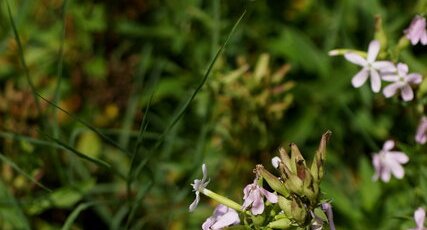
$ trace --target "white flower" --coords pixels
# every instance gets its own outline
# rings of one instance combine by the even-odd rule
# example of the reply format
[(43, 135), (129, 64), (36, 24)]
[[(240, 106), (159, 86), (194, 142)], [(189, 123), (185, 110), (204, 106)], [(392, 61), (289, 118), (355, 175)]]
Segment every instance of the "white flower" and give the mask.
[(420, 207), (414, 213), (414, 219), (417, 226), (416, 228), (412, 228), (408, 230), (427, 230), (427, 228), (424, 227), (425, 217), (426, 214), (424, 209)]
[(235, 210), (224, 205), (220, 204), (216, 208), (212, 216), (207, 219), (202, 225), (202, 229), (205, 230), (211, 230), (222, 229), (231, 225), (238, 224), (240, 223), (240, 220), (238, 214)]
[(203, 164), (202, 167), (203, 176), (202, 180), (198, 179), (195, 179), (193, 184), (191, 184), (193, 187), (193, 191), (195, 192), (196, 196), (195, 200), (192, 203), (189, 207), (189, 211), (192, 212), (197, 206), (200, 200), (200, 191), (201, 191), (206, 188), (206, 187), (209, 182), (210, 181), (206, 181), (207, 177), (207, 169), (205, 164)]
[(383, 93), (386, 97), (390, 97), (396, 94), (397, 90), (401, 90), (401, 95), (404, 101), (410, 101), (414, 98), (414, 94), (410, 84), (420, 84), (422, 80), (422, 76), (418, 73), (414, 73), (408, 74), (408, 66), (402, 62), (397, 65), (397, 71), (393, 74), (385, 75), (381, 78), (385, 81), (393, 82), (384, 88)]
[(346, 53), (344, 56), (347, 60), (355, 64), (363, 67), (352, 79), (352, 85), (356, 88), (361, 87), (366, 81), (370, 76), (371, 88), (373, 92), (379, 92), (381, 88), (381, 83), (380, 72), (385, 71), (391, 71), (395, 70), (393, 63), (389, 61), (375, 61), (379, 52), (380, 48), (380, 43), (375, 40), (370, 42), (366, 59), (358, 54), (351, 52)]
[(409, 160), (408, 156), (405, 153), (396, 151), (391, 151), (394, 147), (395, 143), (391, 139), (385, 142), (382, 150), (377, 154), (373, 155), (373, 164), (375, 168), (375, 174), (373, 177), (374, 180), (378, 180), (380, 177), (382, 181), (387, 182), (390, 180), (392, 174), (399, 179), (403, 178), (404, 174), (404, 170), (401, 164), (406, 164)]

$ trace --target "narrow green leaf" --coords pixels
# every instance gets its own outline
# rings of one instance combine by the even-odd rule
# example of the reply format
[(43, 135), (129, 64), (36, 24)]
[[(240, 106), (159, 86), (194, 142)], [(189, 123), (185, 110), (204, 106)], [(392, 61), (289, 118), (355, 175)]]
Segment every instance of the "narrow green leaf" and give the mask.
[(49, 139), (55, 142), (59, 147), (72, 153), (83, 159), (87, 160), (98, 165), (106, 168), (111, 169), (111, 166), (107, 162), (97, 159), (90, 157), (87, 155), (82, 153), (68, 145), (62, 142), (58, 139), (53, 137), (46, 134), (42, 134), (45, 136)]
[(81, 212), (90, 207), (94, 205), (96, 203), (92, 202), (87, 202), (89, 203), (84, 203), (77, 206), (73, 211), (67, 218), (64, 224), (61, 229), (63, 230), (67, 230), (71, 229), (72, 226), (74, 222), (77, 218)]
[(30, 175), (27, 173), (17, 165), (11, 160), (5, 156), (0, 152), (0, 160), (8, 164), (17, 171), (21, 174), (23, 175), (29, 180), (38, 186), (45, 190), (49, 192), (53, 191), (51, 190), (39, 182)]

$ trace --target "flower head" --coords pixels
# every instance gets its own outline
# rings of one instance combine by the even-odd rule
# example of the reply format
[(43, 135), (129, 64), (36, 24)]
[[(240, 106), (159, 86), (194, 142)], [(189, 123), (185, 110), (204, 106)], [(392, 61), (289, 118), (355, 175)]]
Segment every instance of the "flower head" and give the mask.
[(247, 185), (244, 189), (244, 203), (242, 206), (243, 209), (247, 209), (250, 206), (252, 206), (251, 210), (252, 214), (257, 215), (263, 213), (264, 209), (264, 202), (263, 197), (266, 197), (269, 202), (273, 203), (277, 203), (278, 201), (278, 196), (275, 194), (270, 192), (259, 186), (256, 182), (258, 180), (254, 179), (256, 180), (251, 184)]
[(196, 196), (195, 200), (192, 203), (189, 207), (189, 211), (192, 212), (197, 206), (199, 202), (200, 198), (200, 191), (202, 191), (206, 187), (209, 182), (210, 181), (206, 181), (207, 177), (207, 169), (205, 164), (203, 164), (202, 167), (203, 176), (202, 180), (199, 179), (195, 179), (193, 184), (191, 184), (193, 187), (193, 191), (195, 192)]
[(385, 142), (382, 150), (377, 154), (373, 155), (373, 164), (375, 168), (375, 174), (373, 178), (375, 181), (380, 177), (382, 181), (387, 182), (390, 180), (392, 174), (399, 179), (403, 178), (404, 174), (404, 170), (401, 164), (406, 164), (409, 160), (408, 156), (405, 153), (396, 151), (391, 151), (394, 147), (395, 143), (391, 140)]
[(408, 230), (427, 230), (427, 228), (424, 227), (425, 217), (426, 214), (424, 209), (420, 207), (414, 213), (414, 219), (417, 226), (416, 228), (412, 228)]
[(413, 19), (410, 25), (404, 32), (406, 36), (410, 41), (412, 45), (416, 45), (419, 41), (422, 44), (426, 46), (427, 42), (426, 19), (423, 17), (418, 15), (413, 18)]
[(352, 85), (356, 88), (361, 87), (366, 81), (370, 76), (371, 88), (374, 92), (379, 92), (381, 87), (381, 83), (380, 72), (385, 71), (393, 71), (395, 68), (392, 62), (386, 61), (375, 61), (380, 49), (380, 45), (379, 41), (374, 40), (370, 42), (366, 59), (358, 54), (353, 52), (347, 52), (344, 56), (348, 61), (363, 67), (352, 79)]
[(221, 204), (216, 207), (212, 216), (207, 219), (206, 220), (202, 225), (202, 229), (205, 230), (212, 230), (221, 229), (228, 226), (241, 223), (238, 214), (235, 210), (224, 205)]
[(422, 76), (418, 73), (414, 73), (408, 74), (408, 66), (400, 62), (397, 66), (397, 70), (395, 74), (386, 75), (381, 78), (386, 81), (393, 82), (384, 88), (383, 92), (386, 97), (390, 97), (396, 94), (397, 90), (401, 90), (401, 95), (404, 101), (410, 101), (414, 98), (414, 94), (410, 84), (420, 84), (422, 80)]
[(427, 141), (427, 134), (426, 136), (427, 128), (427, 117), (423, 116), (421, 119), (420, 124), (419, 124), (415, 138), (416, 142), (420, 144), (425, 144)]

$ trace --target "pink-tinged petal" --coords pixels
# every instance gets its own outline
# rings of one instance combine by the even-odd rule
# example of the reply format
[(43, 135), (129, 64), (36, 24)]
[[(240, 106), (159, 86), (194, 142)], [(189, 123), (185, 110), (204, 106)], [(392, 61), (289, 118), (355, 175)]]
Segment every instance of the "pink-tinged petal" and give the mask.
[(243, 199), (247, 199), (249, 195), (251, 190), (252, 190), (253, 184), (247, 184), (249, 185), (245, 186), (244, 191), (243, 189), (244, 195)]
[(366, 66), (367, 65), (367, 61), (361, 56), (357, 54), (349, 52), (349, 53), (344, 54), (345, 59), (346, 59), (350, 62), (354, 64), (362, 66)]
[(399, 80), (400, 78), (399, 76), (395, 75), (382, 75), (382, 80), (390, 82), (395, 82)]
[(425, 216), (426, 214), (424, 209), (420, 207), (420, 208), (417, 209), (414, 213), (414, 219), (416, 223), (417, 227), (421, 228), (424, 227)]
[(427, 117), (422, 117), (419, 125), (417, 129), (417, 132), (415, 138), (416, 142), (420, 144), (425, 144), (427, 141), (427, 137), (426, 133), (427, 129)]
[(260, 196), (256, 198), (252, 204), (252, 208), (251, 211), (253, 215), (258, 215), (263, 213), (264, 209), (264, 204), (263, 199), (261, 195), (261, 194), (258, 195)]
[(358, 72), (352, 79), (352, 83), (353, 87), (358, 88), (362, 86), (366, 81), (368, 77), (369, 73), (367, 68), (364, 68)]
[(409, 158), (405, 153), (397, 151), (392, 151), (387, 153), (391, 160), (392, 159), (394, 161), (399, 162), (397, 163), (403, 164), (407, 163), (409, 160)]
[(202, 229), (205, 230), (210, 230), (212, 225), (215, 223), (216, 218), (212, 216), (213, 217), (210, 217), (207, 219), (205, 221), (202, 225)]
[(375, 181), (378, 180), (379, 177), (381, 173), (381, 167), (380, 158), (379, 154), (375, 154), (373, 157), (372, 162), (373, 164), (375, 169), (375, 173), (372, 179)]
[(371, 87), (372, 91), (376, 93), (380, 91), (381, 87), (381, 79), (379, 74), (375, 69), (371, 69), (370, 72), (371, 83)]
[(223, 229), (223, 228), (231, 225), (240, 223), (240, 220), (238, 214), (234, 210), (228, 212), (222, 216), (218, 218), (216, 223), (214, 223), (211, 227), (211, 229)]
[(399, 163), (392, 160), (389, 163), (388, 161), (390, 169), (392, 173), (396, 178), (400, 179), (404, 177), (404, 170), (403, 168)]
[(414, 97), (413, 91), (411, 87), (408, 85), (406, 85), (401, 88), (401, 95), (404, 101), (411, 101)]
[(407, 77), (406, 76), (408, 82), (414, 84), (420, 84), (422, 81), (422, 75), (421, 75), (417, 73), (410, 73), (412, 74), (408, 74)]
[(384, 168), (381, 173), (381, 180), (385, 182), (389, 182), (391, 177), (391, 173), (389, 169), (388, 168)]
[(268, 191), (263, 188), (261, 188), (262, 195), (263, 194), (266, 198), (266, 199), (272, 203), (277, 203), (278, 201), (278, 196), (275, 194)]
[(420, 40), (422, 45), (427, 45), (427, 31), (424, 31), (421, 36)]
[(397, 91), (400, 87), (400, 85), (396, 83), (393, 83), (389, 85), (384, 88), (383, 91), (384, 96), (388, 98), (396, 94)]
[(380, 45), (379, 41), (375, 40), (374, 40), (370, 42), (368, 50), (367, 61), (370, 63), (374, 62), (378, 54), (380, 49)]
[(371, 64), (375, 69), (376, 69), (381, 72), (394, 72), (396, 71), (396, 67), (395, 66), (392, 62), (388, 61), (377, 61)]
[(395, 144), (393, 140), (388, 140), (384, 143), (383, 148), (383, 150), (388, 151), (394, 148)]
[(406, 75), (408, 72), (408, 68), (407, 64), (402, 63), (398, 63), (397, 66), (397, 70), (400, 76), (401, 75)]

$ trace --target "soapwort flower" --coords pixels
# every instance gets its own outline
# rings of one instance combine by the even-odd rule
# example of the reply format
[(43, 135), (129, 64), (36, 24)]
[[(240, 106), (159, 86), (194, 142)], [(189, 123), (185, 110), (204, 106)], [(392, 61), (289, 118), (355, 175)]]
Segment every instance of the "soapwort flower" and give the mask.
[(412, 73), (408, 74), (408, 66), (402, 62), (397, 65), (397, 71), (393, 74), (385, 75), (381, 78), (385, 81), (393, 82), (384, 88), (383, 92), (386, 97), (390, 97), (396, 94), (397, 90), (400, 90), (403, 101), (410, 101), (414, 98), (414, 94), (410, 84), (420, 84), (422, 80), (422, 76), (417, 73)]
[(399, 179), (403, 178), (404, 174), (404, 170), (402, 164), (408, 163), (409, 159), (408, 156), (403, 152), (395, 151), (391, 151), (394, 147), (395, 143), (391, 139), (385, 142), (382, 150), (378, 153), (374, 155), (372, 160), (375, 170), (375, 174), (373, 177), (374, 180), (378, 180), (380, 177), (382, 181), (387, 182), (390, 180), (392, 174)]
[(209, 181), (206, 181), (207, 177), (207, 169), (205, 164), (203, 164), (202, 167), (203, 176), (202, 180), (198, 179), (195, 179), (193, 184), (191, 184), (193, 187), (193, 191), (195, 192), (196, 196), (195, 200), (192, 203), (189, 207), (189, 211), (192, 212), (197, 206), (200, 200), (200, 192), (204, 189), (205, 189)]
[(412, 45), (416, 45), (420, 41), (422, 45), (426, 45), (427, 43), (427, 42), (426, 19), (423, 17), (418, 15), (413, 18), (413, 19), (409, 27), (403, 31), (405, 34), (407, 39), (409, 39)]
[(420, 144), (425, 144), (427, 141), (427, 134), (426, 136), (427, 128), (427, 117), (423, 116), (421, 119), (419, 126), (418, 126), (415, 138), (416, 142)]
[(424, 209), (420, 207), (414, 213), (414, 219), (417, 226), (414, 228), (408, 229), (411, 230), (427, 230), (427, 228), (424, 227), (425, 217), (426, 214)]
[(219, 204), (215, 209), (213, 215), (207, 219), (206, 220), (202, 225), (202, 229), (205, 230), (210, 230), (221, 229), (228, 226), (237, 224), (241, 223), (237, 212), (233, 209), (221, 204)]
[(388, 61), (376, 61), (376, 59), (380, 50), (380, 41), (374, 40), (370, 42), (368, 50), (366, 59), (360, 55), (354, 52), (349, 52), (343, 55), (350, 62), (363, 67), (352, 79), (352, 85), (356, 88), (361, 87), (366, 81), (370, 77), (371, 86), (372, 92), (379, 92), (381, 88), (381, 83), (380, 72), (385, 71), (393, 71), (395, 68), (392, 62)]
[(255, 179), (253, 183), (248, 185), (244, 188), (244, 202), (242, 206), (242, 209), (246, 209), (250, 206), (252, 206), (251, 211), (253, 215), (257, 215), (263, 213), (264, 209), (264, 202), (263, 197), (264, 197), (269, 201), (272, 203), (277, 203), (278, 201), (278, 197), (276, 194), (272, 193), (261, 187), (257, 184), (257, 179)]

